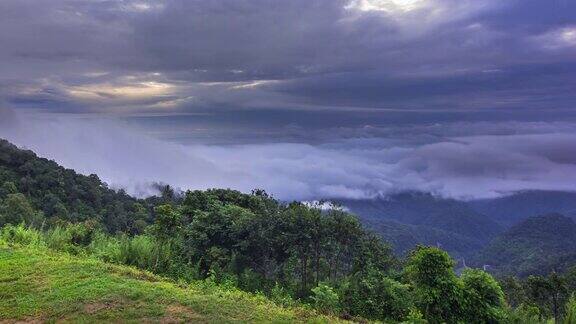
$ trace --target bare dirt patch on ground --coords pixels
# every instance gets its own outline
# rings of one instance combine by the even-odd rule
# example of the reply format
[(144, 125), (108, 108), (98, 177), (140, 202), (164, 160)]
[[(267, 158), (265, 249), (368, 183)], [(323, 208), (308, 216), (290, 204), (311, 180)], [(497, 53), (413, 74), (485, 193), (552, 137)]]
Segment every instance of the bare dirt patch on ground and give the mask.
[(184, 323), (182, 322), (191, 323), (189, 322), (198, 323), (206, 323), (202, 316), (198, 314), (188, 307), (182, 305), (176, 304), (172, 304), (174, 305), (169, 305), (166, 309), (166, 314), (160, 319), (160, 323), (166, 324), (173, 323)]
[(112, 300), (110, 301), (103, 301), (85, 304), (83, 307), (83, 312), (87, 314), (94, 314), (103, 311), (115, 309), (119, 308), (127, 304), (123, 301), (116, 300)]

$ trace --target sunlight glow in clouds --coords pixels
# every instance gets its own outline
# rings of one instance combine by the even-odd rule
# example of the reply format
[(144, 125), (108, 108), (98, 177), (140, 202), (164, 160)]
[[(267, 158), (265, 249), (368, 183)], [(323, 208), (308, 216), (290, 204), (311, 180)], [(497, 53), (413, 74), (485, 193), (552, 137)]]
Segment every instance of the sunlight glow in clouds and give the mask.
[(173, 93), (173, 86), (169, 84), (151, 81), (147, 82), (141, 82), (129, 85), (103, 84), (97, 84), (80, 86), (76, 86), (68, 88), (69, 94), (77, 98), (95, 100), (138, 100), (160, 96), (165, 96)]
[(551, 50), (561, 50), (567, 48), (576, 47), (576, 26), (569, 26), (549, 31), (541, 35), (536, 36), (534, 39), (535, 42), (539, 44), (546, 49)]
[(576, 46), (576, 27), (566, 27), (568, 28), (564, 28), (561, 32), (561, 38), (568, 44), (574, 46)]
[(345, 7), (348, 9), (354, 9), (362, 11), (383, 11), (391, 13), (398, 12), (405, 12), (413, 10), (418, 8), (422, 6), (427, 0), (354, 0)]

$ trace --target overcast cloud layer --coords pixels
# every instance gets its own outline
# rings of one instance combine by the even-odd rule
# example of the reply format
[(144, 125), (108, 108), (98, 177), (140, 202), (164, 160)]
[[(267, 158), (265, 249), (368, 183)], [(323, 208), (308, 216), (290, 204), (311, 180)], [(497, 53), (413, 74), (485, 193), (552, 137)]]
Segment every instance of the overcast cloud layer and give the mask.
[(77, 119), (48, 117), (22, 118), (11, 116), (14, 120), (0, 129), (0, 136), (86, 174), (95, 173), (115, 188), (124, 188), (134, 195), (143, 196), (153, 194), (150, 184), (159, 181), (184, 189), (203, 189), (215, 187), (233, 188), (247, 192), (256, 188), (262, 188), (285, 200), (295, 199), (302, 200), (337, 198), (365, 199), (378, 197), (402, 191), (425, 191), (446, 197), (461, 199), (490, 198), (530, 189), (573, 191), (576, 180), (576, 124), (572, 123), (456, 123), (452, 125), (372, 130), (390, 134), (385, 137), (343, 137), (322, 144), (286, 143), (230, 145), (185, 145), (166, 142), (149, 137), (123, 123), (108, 119)]
[(182, 188), (230, 187), (247, 190), (260, 186), (283, 198), (366, 197), (403, 190), (424, 190), (458, 198), (487, 197), (522, 189), (576, 190), (576, 160), (576, 0), (290, 0), (230, 0), (208, 1), (184, 0), (4, 0), (0, 4), (0, 135), (85, 173), (97, 172), (109, 183), (129, 187), (132, 193), (146, 192), (147, 181), (166, 181)]

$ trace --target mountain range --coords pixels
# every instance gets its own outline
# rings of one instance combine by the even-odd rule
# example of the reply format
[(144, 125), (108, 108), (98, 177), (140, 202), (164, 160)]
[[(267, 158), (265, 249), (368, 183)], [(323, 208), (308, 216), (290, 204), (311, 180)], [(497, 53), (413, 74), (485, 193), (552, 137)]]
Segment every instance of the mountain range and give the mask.
[(576, 264), (576, 245), (569, 243), (576, 235), (576, 228), (573, 221), (576, 217), (576, 192), (534, 191), (517, 192), (500, 198), (463, 201), (440, 197), (428, 193), (416, 192), (406, 192), (376, 199), (356, 200), (341, 200), (337, 202), (360, 217), (363, 223), (391, 243), (396, 253), (400, 255), (406, 254), (418, 244), (440, 246), (463, 263), (468, 259), (468, 264), (477, 266), (490, 265), (494, 272), (524, 275), (535, 273), (542, 273)]
[[(404, 255), (419, 244), (440, 246), (458, 260), (469, 260), (468, 265), (490, 265), (494, 271), (524, 275), (565, 268), (576, 263), (576, 226), (573, 221), (576, 217), (576, 192), (544, 191), (522, 191), (498, 198), (466, 201), (445, 198), (422, 192), (405, 192), (375, 199), (336, 201), (357, 216), (367, 228), (381, 235), (384, 240), (390, 243), (398, 255)], [(50, 221), (83, 221), (90, 218), (100, 219), (110, 232), (124, 231), (139, 234), (150, 219), (152, 200), (162, 198), (136, 199), (121, 191), (112, 190), (95, 175), (84, 176), (60, 166), (55, 162), (36, 156), (33, 152), (20, 149), (6, 141), (0, 139), (0, 198), (13, 191), (24, 193), (34, 208), (42, 211)]]

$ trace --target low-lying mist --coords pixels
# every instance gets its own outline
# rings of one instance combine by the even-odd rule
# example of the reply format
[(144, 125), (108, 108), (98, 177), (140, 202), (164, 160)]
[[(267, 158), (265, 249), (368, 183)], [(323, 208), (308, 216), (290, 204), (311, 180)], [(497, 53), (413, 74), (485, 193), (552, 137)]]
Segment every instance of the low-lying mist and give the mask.
[[(327, 198), (364, 199), (407, 190), (425, 191), (447, 197), (466, 199), (496, 197), (516, 191), (531, 189), (576, 191), (576, 126), (548, 127), (544, 124), (529, 124), (517, 125), (519, 130), (495, 131), (493, 125), (471, 124), (455, 132), (455, 125), (447, 125), (445, 136), (425, 134), (426, 127), (416, 128), (410, 133), (392, 139), (385, 137), (334, 137), (340, 139), (318, 144), (284, 143), (222, 145), (184, 145), (158, 139), (138, 129), (116, 120), (104, 118), (22, 114), (0, 109), (0, 137), (84, 174), (96, 173), (114, 188), (124, 188), (133, 195), (142, 196), (153, 194), (152, 183), (163, 182), (184, 190), (220, 187), (249, 191), (255, 188), (265, 189), (278, 198), (307, 200)], [(466, 136), (466, 129), (473, 135)]]

